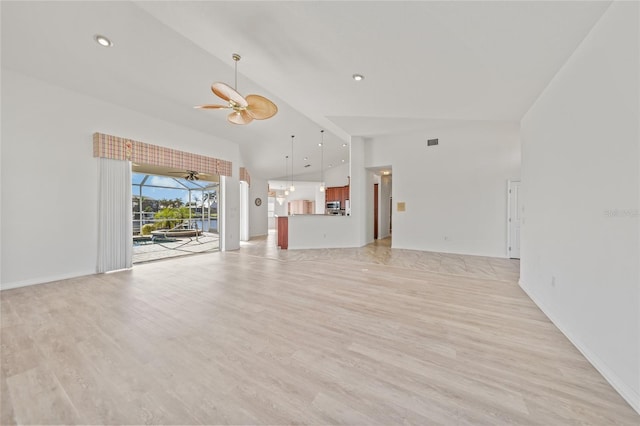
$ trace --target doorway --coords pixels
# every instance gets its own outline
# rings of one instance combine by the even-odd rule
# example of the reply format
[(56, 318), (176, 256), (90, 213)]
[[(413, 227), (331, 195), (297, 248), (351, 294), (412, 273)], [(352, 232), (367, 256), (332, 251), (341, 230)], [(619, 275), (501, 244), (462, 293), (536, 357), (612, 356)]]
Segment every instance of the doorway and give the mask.
[(366, 202), (372, 203), (369, 212), (369, 219), (374, 223), (369, 222), (370, 230), (373, 241), (380, 240), (386, 240), (390, 245), (392, 213), (392, 175), (391, 166), (371, 168), (372, 174), (372, 180), (369, 187), (373, 190), (373, 197)]
[(374, 184), (374, 197), (373, 195), (374, 201), (374, 240), (378, 240), (378, 232), (379, 222), (378, 213), (379, 207), (378, 209), (379, 197), (378, 198), (379, 191), (379, 184), (375, 183), (377, 184)]
[(215, 181), (219, 178), (190, 171), (176, 171), (143, 165), (133, 165), (132, 179), (133, 264), (174, 257), (219, 250), (218, 217), (218, 203), (219, 183)]

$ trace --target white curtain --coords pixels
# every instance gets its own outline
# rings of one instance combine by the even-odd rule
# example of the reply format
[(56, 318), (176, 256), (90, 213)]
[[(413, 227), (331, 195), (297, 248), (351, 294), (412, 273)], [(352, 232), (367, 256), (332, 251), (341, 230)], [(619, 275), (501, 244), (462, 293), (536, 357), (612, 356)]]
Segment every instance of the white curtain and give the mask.
[(132, 267), (132, 204), (131, 163), (127, 161), (99, 158), (98, 219), (98, 253), (97, 272), (100, 273)]

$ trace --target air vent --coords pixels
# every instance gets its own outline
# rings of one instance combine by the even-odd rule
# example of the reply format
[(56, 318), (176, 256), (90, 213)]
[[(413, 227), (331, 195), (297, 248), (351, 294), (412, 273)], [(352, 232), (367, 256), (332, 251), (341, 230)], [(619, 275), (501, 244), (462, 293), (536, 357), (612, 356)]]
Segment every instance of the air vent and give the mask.
[(429, 139), (427, 142), (427, 146), (435, 146), (439, 144), (438, 139)]
[(307, 164), (303, 167), (307, 168), (311, 166), (311, 164)]

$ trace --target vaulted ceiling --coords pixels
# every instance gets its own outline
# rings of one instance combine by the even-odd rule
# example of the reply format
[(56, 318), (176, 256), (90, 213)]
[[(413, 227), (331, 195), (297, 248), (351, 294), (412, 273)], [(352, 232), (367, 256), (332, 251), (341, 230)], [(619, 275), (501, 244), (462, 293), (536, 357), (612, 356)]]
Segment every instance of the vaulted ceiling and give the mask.
[[(245, 1), (35, 2), (2, 1), (2, 66), (46, 81), (238, 143), (248, 168), (256, 177), (275, 178), (283, 176), (284, 157), (290, 151), (290, 135), (296, 134), (296, 171), (318, 170), (320, 128), (326, 129), (326, 163), (339, 162), (349, 154), (343, 145), (352, 135), (368, 136), (418, 130), (462, 120), (518, 121), (609, 6), (609, 1), (526, 2), (348, 1), (252, 2)], [(212, 81), (234, 82), (231, 54), (240, 53), (238, 89), (242, 94), (259, 93), (275, 101), (280, 111), (274, 118), (239, 127), (227, 123), (225, 112), (193, 110), (194, 105), (218, 102), (209, 89)], [(96, 34), (105, 34), (115, 43), (112, 49), (99, 48), (92, 38)], [(303, 170), (303, 156), (308, 156), (314, 167)], [(351, 78), (355, 72), (366, 77), (358, 83)]]

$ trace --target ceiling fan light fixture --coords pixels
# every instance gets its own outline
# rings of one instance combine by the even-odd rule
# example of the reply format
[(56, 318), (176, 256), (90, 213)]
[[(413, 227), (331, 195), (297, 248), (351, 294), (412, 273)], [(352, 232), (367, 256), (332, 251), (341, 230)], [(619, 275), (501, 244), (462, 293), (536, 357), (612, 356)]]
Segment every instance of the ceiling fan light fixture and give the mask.
[(232, 55), (235, 65), (235, 83), (233, 88), (224, 83), (216, 82), (212, 84), (211, 89), (214, 94), (227, 102), (227, 105), (203, 105), (194, 107), (201, 109), (229, 109), (233, 110), (227, 117), (227, 121), (233, 124), (240, 125), (248, 124), (254, 120), (263, 120), (273, 117), (278, 111), (277, 106), (271, 101), (263, 96), (252, 94), (243, 97), (237, 90), (237, 63), (241, 58), (239, 54), (235, 53)]
[(195, 181), (199, 180), (198, 173), (199, 172), (193, 171), (187, 171), (187, 175), (185, 176), (184, 177), (185, 180), (190, 181)]
[(94, 35), (94, 39), (100, 46), (105, 47), (112, 47), (113, 43), (110, 39), (105, 36), (99, 34), (95, 34), (97, 35)]

